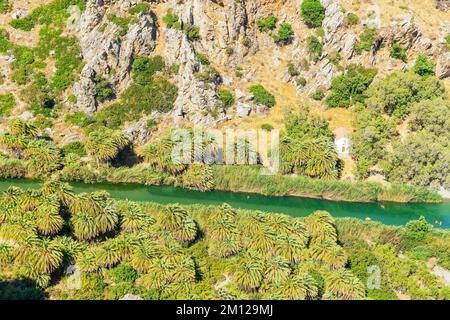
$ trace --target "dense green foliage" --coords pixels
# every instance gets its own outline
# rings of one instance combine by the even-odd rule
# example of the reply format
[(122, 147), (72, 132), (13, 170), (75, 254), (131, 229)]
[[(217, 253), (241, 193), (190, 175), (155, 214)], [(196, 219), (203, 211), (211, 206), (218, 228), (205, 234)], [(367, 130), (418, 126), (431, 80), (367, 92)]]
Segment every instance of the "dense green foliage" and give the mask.
[[(366, 92), (367, 99), (365, 100), (366, 108), (361, 105), (354, 109), (354, 124), (356, 131), (353, 136), (353, 145), (354, 155), (357, 161), (357, 173), (363, 177), (367, 176), (375, 166), (385, 174), (390, 181), (401, 183), (410, 183), (422, 186), (431, 185), (435, 187), (448, 185), (448, 173), (445, 168), (449, 167), (449, 156), (448, 152), (449, 136), (443, 132), (448, 132), (448, 115), (449, 111), (445, 88), (442, 82), (432, 76), (422, 77), (412, 72), (397, 72), (389, 75), (377, 82), (372, 84)], [(404, 137), (399, 136), (398, 125), (404, 123), (411, 131)]]
[(311, 60), (316, 61), (314, 62), (318, 61), (322, 54), (323, 45), (322, 44), (318, 38), (312, 35), (306, 39), (308, 51), (310, 56)]
[(391, 47), (390, 56), (390, 57), (401, 60), (401, 61), (406, 62), (407, 60), (407, 53), (406, 49), (401, 46), (401, 45), (397, 43), (393, 43)]
[(221, 88), (218, 93), (219, 99), (222, 103), (223, 106), (228, 109), (229, 108), (233, 106), (235, 102), (235, 99), (232, 93), (228, 90)]
[(282, 161), (282, 173), (294, 173), (311, 177), (322, 178), (337, 178), (339, 174), (338, 169), (339, 161), (338, 163), (337, 152), (334, 143), (334, 135), (328, 127), (328, 122), (317, 116), (310, 114), (307, 110), (298, 114), (292, 115), (286, 120), (286, 132), (282, 135), (280, 145), (280, 154)]
[(279, 27), (278, 32), (272, 35), (273, 40), (277, 43), (282, 44), (287, 44), (291, 42), (294, 35), (294, 33), (290, 24), (286, 23), (282, 23)]
[(424, 54), (420, 54), (417, 58), (414, 67), (414, 72), (415, 72), (420, 75), (425, 77), (430, 76), (435, 74), (435, 66), (434, 62), (430, 59)]
[[(9, 281), (0, 286), (1, 299), (35, 299), (47, 296), (58, 299), (121, 299), (127, 293), (137, 294), (146, 299), (359, 299), (367, 296), (375, 298), (381, 293), (368, 292), (365, 284), (367, 275), (363, 269), (369, 263), (380, 265), (389, 276), (383, 280), (384, 296), (398, 288), (418, 299), (448, 299), (448, 290), (425, 268), (425, 262), (407, 253), (407, 258), (400, 258), (396, 245), (411, 233), (422, 233), (422, 228), (412, 227), (423, 222), (413, 222), (404, 229), (346, 219), (336, 221), (326, 212), (318, 211), (305, 218), (292, 218), (284, 215), (234, 209), (226, 204), (214, 207), (144, 204), (112, 200), (106, 192), (75, 195), (69, 185), (52, 180), (45, 183), (40, 190), (22, 190), (13, 186), (0, 197), (0, 205), (3, 209), (0, 225), (0, 237), (6, 241), (0, 247), (1, 278)], [(448, 251), (447, 233), (435, 233), (429, 230), (426, 235), (429, 246), (440, 252)], [(75, 266), (75, 274), (65, 272), (71, 266)], [(396, 269), (411, 265), (397, 275)], [(419, 289), (425, 278), (428, 287)], [(404, 281), (407, 272), (413, 281)], [(22, 285), (14, 283), (23, 278)], [(395, 237), (385, 236), (390, 231)]]
[(318, 27), (322, 25), (322, 22), (325, 17), (325, 9), (321, 3), (320, 0), (304, 0), (301, 5), (301, 13), (305, 23), (310, 26), (314, 27)]
[(70, 15), (67, 9), (73, 5), (77, 5), (83, 12), (86, 5), (86, 0), (55, 0), (49, 3), (38, 7), (32, 10), (30, 14), (25, 17), (17, 19), (12, 20), (11, 25), (14, 28), (29, 31), (34, 28), (35, 24), (48, 25), (53, 24), (59, 27), (62, 27)]
[(368, 51), (367, 52), (371, 50), (376, 38), (377, 34), (376, 30), (372, 29), (365, 28), (363, 32), (360, 35), (360, 37), (358, 41), (355, 46), (355, 49), (358, 54), (360, 54), (364, 51)]
[(2, 14), (7, 13), (12, 10), (12, 5), (10, 1), (11, 0), (0, 0), (0, 13)]
[(276, 104), (275, 97), (261, 85), (252, 85), (250, 88), (250, 92), (253, 94), (255, 103), (263, 105), (270, 107), (272, 107)]
[(265, 19), (261, 19), (257, 21), (257, 25), (260, 31), (263, 32), (267, 32), (274, 29), (278, 21), (277, 17), (273, 16), (271, 16)]
[(352, 12), (349, 12), (346, 16), (346, 20), (348, 25), (353, 26), (353, 25), (357, 25), (360, 21), (359, 16)]
[(0, 117), (3, 116), (8, 116), (13, 108), (16, 106), (16, 100), (13, 94), (11, 93), (5, 93), (7, 94), (0, 95)]
[(344, 74), (333, 79), (331, 87), (331, 92), (326, 101), (327, 105), (331, 107), (348, 107), (358, 102), (364, 102), (365, 97), (364, 94), (366, 90), (372, 82), (377, 72), (375, 69), (366, 69), (362, 66), (356, 65), (350, 65)]

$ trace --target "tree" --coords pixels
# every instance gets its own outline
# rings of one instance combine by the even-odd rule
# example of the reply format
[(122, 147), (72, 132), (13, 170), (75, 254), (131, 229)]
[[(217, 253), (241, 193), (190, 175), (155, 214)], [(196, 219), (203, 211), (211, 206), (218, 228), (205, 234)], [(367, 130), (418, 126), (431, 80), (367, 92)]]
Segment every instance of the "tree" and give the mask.
[(277, 33), (272, 35), (273, 40), (277, 43), (286, 44), (290, 43), (292, 40), (294, 33), (290, 24), (286, 23), (282, 23), (279, 28)]
[(321, 3), (320, 0), (304, 0), (301, 5), (301, 13), (306, 24), (312, 27), (320, 27), (322, 24), (322, 22), (325, 17), (325, 9)]
[(248, 291), (255, 290), (260, 286), (263, 279), (263, 267), (261, 264), (250, 257), (246, 257), (244, 260), (239, 263), (237, 270), (234, 275), (234, 278), (236, 282), (243, 290)]
[(431, 76), (435, 74), (434, 70), (435, 66), (434, 62), (430, 59), (423, 53), (421, 53), (417, 58), (413, 69), (415, 73), (419, 74), (421, 76), (426, 77)]
[(88, 140), (85, 146), (88, 154), (95, 158), (97, 162), (97, 166), (101, 162), (105, 161), (109, 161), (115, 158), (119, 153), (123, 149), (129, 144), (128, 138), (120, 131), (116, 131), (105, 127), (101, 127), (96, 130), (89, 133)]
[(327, 294), (331, 294), (335, 296), (340, 299), (349, 300), (354, 300), (363, 298), (365, 294), (365, 290), (363, 285), (358, 278), (355, 277), (349, 270), (345, 269), (338, 269), (340, 270), (330, 272), (326, 274), (325, 279), (325, 290)]
[(366, 90), (372, 82), (377, 72), (375, 69), (367, 69), (359, 65), (350, 65), (344, 74), (333, 79), (331, 87), (331, 94), (327, 97), (326, 102), (329, 107), (348, 107), (357, 102), (363, 103), (365, 98), (365, 92)]
[(280, 256), (273, 256), (268, 259), (266, 263), (266, 267), (265, 271), (264, 276), (270, 283), (282, 283), (286, 281), (291, 273), (291, 270), (289, 266), (289, 262), (284, 258)]
[(322, 44), (318, 38), (312, 35), (306, 39), (307, 45), (311, 60), (315, 62), (317, 62), (320, 58), (322, 54), (323, 45)]
[(276, 101), (275, 102), (275, 97), (261, 85), (252, 85), (250, 88), (250, 92), (253, 94), (255, 103), (269, 107), (273, 107), (275, 105)]

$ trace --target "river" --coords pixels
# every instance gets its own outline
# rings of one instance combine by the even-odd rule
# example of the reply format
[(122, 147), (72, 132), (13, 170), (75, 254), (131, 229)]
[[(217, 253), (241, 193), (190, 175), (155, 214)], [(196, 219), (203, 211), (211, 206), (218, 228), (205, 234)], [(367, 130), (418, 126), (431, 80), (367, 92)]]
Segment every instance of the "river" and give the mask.
[[(422, 215), (426, 217), (428, 222), (440, 228), (450, 228), (450, 200), (439, 204), (391, 203), (358, 203), (334, 201), (296, 197), (276, 197), (253, 194), (226, 192), (221, 191), (201, 192), (167, 186), (149, 186), (129, 184), (95, 184), (71, 183), (76, 193), (106, 190), (114, 199), (128, 199), (134, 201), (154, 202), (164, 204), (170, 203), (216, 205), (225, 202), (237, 208), (282, 213), (296, 217), (305, 216), (317, 210), (324, 210), (329, 212), (335, 217), (352, 217), (362, 219), (368, 218), (389, 225), (403, 225), (409, 221), (417, 219)], [(23, 188), (39, 188), (41, 182), (37, 181), (9, 179), (0, 181), (0, 191), (4, 191), (10, 186), (17, 186)], [(436, 225), (435, 221), (443, 223)]]

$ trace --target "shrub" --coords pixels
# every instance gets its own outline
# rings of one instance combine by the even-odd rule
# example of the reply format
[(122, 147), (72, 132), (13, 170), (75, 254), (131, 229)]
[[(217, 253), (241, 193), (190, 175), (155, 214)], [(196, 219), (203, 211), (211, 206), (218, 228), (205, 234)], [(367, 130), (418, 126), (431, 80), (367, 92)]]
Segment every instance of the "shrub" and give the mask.
[(157, 72), (164, 70), (165, 66), (165, 62), (161, 56), (148, 57), (144, 56), (139, 56), (133, 61), (132, 68), (132, 75), (135, 82), (141, 85), (146, 85), (151, 83), (154, 76)]
[(68, 123), (81, 127), (86, 127), (94, 122), (94, 121), (91, 116), (90, 116), (84, 112), (79, 111), (72, 114), (67, 114), (64, 119), (65, 122)]
[(262, 105), (269, 106), (267, 107), (272, 107), (275, 105), (276, 101), (275, 102), (275, 97), (261, 85), (252, 85), (250, 88), (251, 93), (253, 94), (255, 103)]
[(111, 99), (114, 95), (114, 91), (111, 84), (107, 79), (97, 75), (94, 80), (95, 81), (95, 85), (94, 90), (95, 98), (100, 102), (104, 102)]
[(371, 29), (365, 28), (365, 30), (361, 33), (359, 41), (355, 44), (355, 49), (358, 54), (360, 54), (364, 51), (370, 51), (375, 41), (377, 35), (376, 31)]
[(409, 239), (414, 240), (421, 241), (425, 239), (430, 232), (432, 228), (432, 226), (431, 225), (427, 223), (426, 219), (422, 216), (417, 220), (411, 221), (406, 224), (405, 229), (405, 237)]
[(312, 35), (307, 38), (307, 45), (311, 60), (316, 61), (318, 61), (322, 54), (323, 45), (322, 44), (317, 37), (316, 37)]
[(261, 129), (265, 130), (269, 132), (273, 130), (274, 128), (272, 125), (268, 124), (262, 124), (261, 127)]
[(134, 6), (128, 10), (128, 13), (132, 15), (137, 15), (146, 12), (150, 10), (150, 6), (148, 3), (142, 2), (144, 3), (140, 3)]
[(359, 23), (359, 18), (355, 13), (349, 12), (351, 13), (348, 13), (346, 17), (347, 20), (347, 24), (350, 25), (355, 25)]
[(206, 55), (205, 55), (201, 53), (197, 52), (195, 55), (202, 65), (209, 65), (210, 63)]
[(303, 77), (298, 78), (296, 80), (296, 84), (299, 86), (305, 86), (307, 82), (305, 78)]
[(228, 108), (234, 105), (235, 101), (235, 99), (232, 93), (229, 91), (225, 89), (220, 89), (219, 92), (219, 99), (222, 103), (225, 108)]
[(261, 19), (257, 21), (257, 25), (260, 31), (263, 32), (267, 32), (275, 28), (278, 18), (274, 16), (271, 16), (265, 19)]
[(200, 32), (199, 28), (196, 26), (191, 26), (188, 30), (186, 34), (187, 34), (188, 39), (192, 41), (196, 41), (201, 39)]
[(179, 21), (179, 17), (175, 14), (169, 9), (166, 14), (163, 18), (163, 22), (165, 23), (168, 28), (172, 28), (180, 30), (182, 29), (181, 23)]
[(114, 24), (119, 28), (118, 35), (120, 36), (124, 36), (127, 34), (129, 27), (130, 19), (128, 18), (120, 17), (114, 14), (108, 14), (108, 20), (112, 22)]
[(300, 75), (300, 73), (296, 67), (295, 67), (293, 63), (289, 63), (288, 66), (288, 73), (289, 75), (294, 77)]
[(435, 74), (434, 70), (435, 66), (434, 62), (425, 55), (425, 54), (421, 53), (417, 58), (414, 67), (414, 72), (420, 75), (425, 77), (430, 76)]
[(232, 55), (234, 53), (234, 49), (230, 47), (227, 47), (225, 50), (225, 51), (227, 54), (228, 55)]
[(7, 94), (0, 95), (0, 116), (9, 116), (9, 115), (11, 111), (16, 105), (16, 100), (13, 94), (11, 93), (5, 93)]
[(272, 35), (273, 40), (277, 43), (282, 43), (286, 44), (290, 42), (291, 41), (294, 34), (293, 30), (291, 25), (287, 23), (282, 23), (279, 28), (277, 34)]
[(12, 5), (9, 0), (0, 0), (0, 13), (3, 14), (7, 13), (12, 10)]
[(327, 98), (326, 102), (329, 107), (347, 107), (352, 105), (357, 102), (364, 102), (364, 93), (372, 82), (377, 72), (375, 69), (365, 69), (364, 67), (356, 65), (350, 65), (344, 74), (333, 79), (331, 87), (331, 93)]
[(87, 154), (83, 143), (80, 141), (75, 141), (64, 145), (62, 149), (65, 155), (71, 154), (69, 153), (75, 154), (80, 157), (84, 157)]
[(315, 100), (318, 101), (322, 100), (324, 98), (324, 94), (323, 91), (318, 89), (319, 90), (317, 90), (313, 93), (311, 97)]
[(306, 24), (312, 27), (318, 27), (322, 25), (322, 22), (325, 17), (325, 9), (321, 3), (320, 0), (304, 0), (301, 5), (301, 13)]
[(154, 119), (149, 119), (146, 121), (146, 125), (148, 129), (154, 129), (157, 125), (157, 121)]
[(407, 60), (407, 54), (406, 49), (401, 46), (401, 45), (397, 43), (393, 43), (391, 47), (390, 53), (390, 57), (394, 58), (395, 59), (401, 60), (404, 62), (408, 61)]

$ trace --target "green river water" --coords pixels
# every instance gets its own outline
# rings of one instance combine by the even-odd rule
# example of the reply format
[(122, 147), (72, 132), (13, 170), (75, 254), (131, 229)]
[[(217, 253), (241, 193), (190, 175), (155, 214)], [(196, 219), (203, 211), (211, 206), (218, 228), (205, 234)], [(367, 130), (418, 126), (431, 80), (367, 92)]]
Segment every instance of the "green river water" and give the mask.
[[(376, 203), (354, 203), (295, 197), (276, 197), (253, 194), (213, 191), (205, 193), (167, 186), (148, 186), (128, 184), (94, 184), (70, 183), (74, 188), (75, 192), (91, 192), (99, 190), (106, 190), (114, 199), (128, 199), (134, 201), (154, 202), (164, 204), (170, 203), (216, 205), (226, 202), (236, 208), (258, 210), (281, 213), (296, 217), (308, 215), (316, 210), (324, 210), (329, 212), (335, 217), (352, 217), (362, 219), (368, 218), (389, 225), (403, 225), (409, 221), (417, 219), (422, 215), (426, 217), (428, 222), (440, 228), (450, 228), (450, 200), (439, 204), (426, 204)], [(4, 191), (10, 186), (16, 186), (24, 188), (37, 188), (41, 185), (39, 181), (21, 180), (0, 180), (0, 191)]]

